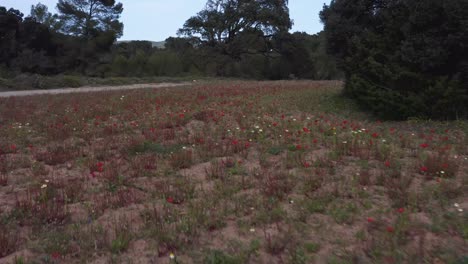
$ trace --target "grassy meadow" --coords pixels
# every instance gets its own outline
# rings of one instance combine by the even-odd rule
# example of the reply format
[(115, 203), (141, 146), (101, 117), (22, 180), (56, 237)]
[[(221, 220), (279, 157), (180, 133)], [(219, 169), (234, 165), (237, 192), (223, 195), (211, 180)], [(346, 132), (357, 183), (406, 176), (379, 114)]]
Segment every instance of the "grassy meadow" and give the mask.
[(350, 101), (341, 96), (342, 83), (334, 81), (228, 82), (195, 83), (187, 87), (10, 98), (0, 98), (0, 263), (310, 263), (468, 263), (468, 125), (466, 121), (438, 122), (415, 120), (403, 122), (384, 122), (362, 112)]

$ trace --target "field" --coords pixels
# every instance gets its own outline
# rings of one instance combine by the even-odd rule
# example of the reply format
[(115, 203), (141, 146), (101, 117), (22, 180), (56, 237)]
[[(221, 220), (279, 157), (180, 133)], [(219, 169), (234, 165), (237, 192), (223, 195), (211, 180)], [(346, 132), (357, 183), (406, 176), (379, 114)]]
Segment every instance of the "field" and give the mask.
[(466, 122), (428, 122), (424, 121), (382, 122), (361, 112), (349, 101), (341, 96), (342, 83), (291, 81), (287, 82), (223, 82), (173, 88), (11, 98), (0, 98), (0, 263), (331, 263), (468, 263), (468, 143)]

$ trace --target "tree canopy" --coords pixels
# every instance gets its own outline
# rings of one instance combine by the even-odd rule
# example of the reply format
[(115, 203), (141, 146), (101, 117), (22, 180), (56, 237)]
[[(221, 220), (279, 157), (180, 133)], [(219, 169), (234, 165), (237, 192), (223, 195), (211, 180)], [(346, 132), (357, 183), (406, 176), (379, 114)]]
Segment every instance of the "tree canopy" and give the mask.
[(60, 17), (64, 24), (62, 29), (64, 33), (82, 37), (89, 39), (103, 32), (110, 32), (117, 38), (121, 37), (123, 33), (123, 25), (119, 20), (120, 16), (123, 11), (123, 5), (120, 3), (116, 3), (115, 0), (59, 0), (57, 7), (60, 14)]
[(268, 40), (276, 34), (282, 32), (286, 32), (293, 26), (289, 16), (288, 0), (208, 0), (206, 7), (195, 16), (188, 19), (185, 23), (183, 28), (179, 30), (179, 35), (192, 38), (203, 45), (218, 48), (222, 53), (234, 58), (240, 59), (241, 55), (247, 53), (262, 52), (266, 52), (270, 51)]
[(456, 118), (468, 115), (468, 86), (466, 86), (468, 63), (468, 2), (464, 0), (425, 0), (415, 1), (409, 0), (393, 1), (371, 0), (333, 0), (329, 5), (325, 5), (320, 15), (324, 24), (328, 47), (328, 52), (336, 57), (340, 66), (346, 73), (346, 93), (355, 98), (365, 107), (384, 117), (395, 119), (404, 119), (410, 117), (435, 118)]

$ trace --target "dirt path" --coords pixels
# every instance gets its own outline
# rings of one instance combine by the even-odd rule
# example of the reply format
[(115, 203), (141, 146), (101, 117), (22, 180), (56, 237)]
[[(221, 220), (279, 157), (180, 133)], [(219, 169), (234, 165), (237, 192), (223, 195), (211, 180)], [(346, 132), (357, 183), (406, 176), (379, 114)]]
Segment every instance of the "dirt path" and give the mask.
[(160, 83), (144, 84), (140, 84), (117, 86), (108, 86), (88, 87), (88, 86), (77, 88), (63, 88), (59, 89), (39, 90), (12, 91), (0, 92), (0, 97), (8, 97), (29, 96), (34, 95), (55, 94), (78, 93), (94, 92), (101, 91), (107, 91), (128, 90), (139, 89), (152, 88), (156, 88), (175, 87), (191, 85), (191, 83), (184, 82), (186, 83)]

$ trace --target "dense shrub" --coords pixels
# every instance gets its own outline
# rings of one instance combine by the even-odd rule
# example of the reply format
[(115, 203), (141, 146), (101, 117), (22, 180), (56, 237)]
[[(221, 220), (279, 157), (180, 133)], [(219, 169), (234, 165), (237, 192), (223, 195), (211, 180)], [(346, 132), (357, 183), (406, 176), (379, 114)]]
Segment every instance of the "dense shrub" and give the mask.
[(448, 119), (468, 117), (468, 88), (466, 84), (468, 73), (468, 38), (468, 28), (466, 20), (468, 16), (468, 2), (463, 0), (441, 1), (426, 0), (422, 1), (335, 0), (320, 13), (324, 23), (329, 52), (335, 56), (346, 75), (345, 93), (355, 99), (364, 107), (385, 118), (392, 119), (405, 119), (410, 117), (425, 118)]

